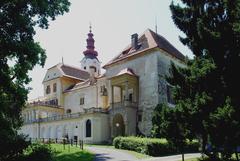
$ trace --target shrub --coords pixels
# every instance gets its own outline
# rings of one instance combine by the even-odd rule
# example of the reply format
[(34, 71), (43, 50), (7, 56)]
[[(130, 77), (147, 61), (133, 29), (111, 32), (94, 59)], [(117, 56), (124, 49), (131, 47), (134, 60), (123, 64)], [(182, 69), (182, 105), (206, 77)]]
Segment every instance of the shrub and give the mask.
[(42, 144), (38, 143), (33, 143), (35, 144), (32, 144), (26, 149), (25, 154), (26, 161), (51, 161), (53, 160), (53, 156), (54, 154), (52, 150), (49, 145)]
[[(115, 148), (122, 149), (130, 150), (145, 154), (152, 156), (161, 156), (165, 155), (174, 154), (178, 153), (178, 152), (175, 147), (168, 143), (166, 139), (147, 138), (137, 137), (129, 136), (131, 137), (117, 137), (113, 140), (113, 144)], [(188, 142), (188, 143), (186, 147), (185, 152), (197, 152), (199, 147), (199, 143), (197, 141)]]

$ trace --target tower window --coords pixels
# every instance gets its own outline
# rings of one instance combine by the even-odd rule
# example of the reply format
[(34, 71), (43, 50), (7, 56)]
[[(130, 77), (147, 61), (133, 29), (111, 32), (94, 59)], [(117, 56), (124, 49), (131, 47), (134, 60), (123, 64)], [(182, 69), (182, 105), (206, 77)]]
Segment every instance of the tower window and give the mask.
[(90, 65), (90, 69), (93, 69), (95, 73), (97, 71), (96, 68), (97, 67), (91, 66)]
[(85, 71), (86, 70), (86, 66), (84, 66)]

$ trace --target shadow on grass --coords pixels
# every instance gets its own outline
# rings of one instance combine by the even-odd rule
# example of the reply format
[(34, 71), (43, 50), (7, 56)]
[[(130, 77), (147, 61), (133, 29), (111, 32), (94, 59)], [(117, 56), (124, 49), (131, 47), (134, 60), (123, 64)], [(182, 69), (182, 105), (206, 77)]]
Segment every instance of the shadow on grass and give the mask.
[(93, 161), (94, 157), (95, 156), (90, 153), (86, 151), (80, 151), (78, 152), (66, 153), (56, 152), (55, 154), (54, 161)]

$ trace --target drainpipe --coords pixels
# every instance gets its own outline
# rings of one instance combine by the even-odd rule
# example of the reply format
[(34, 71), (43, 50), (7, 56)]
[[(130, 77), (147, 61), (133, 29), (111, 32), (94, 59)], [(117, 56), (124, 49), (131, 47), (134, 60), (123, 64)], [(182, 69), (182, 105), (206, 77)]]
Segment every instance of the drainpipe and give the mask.
[(40, 139), (40, 119), (38, 117), (38, 139)]
[(98, 108), (98, 90), (97, 81), (96, 84), (96, 108)]

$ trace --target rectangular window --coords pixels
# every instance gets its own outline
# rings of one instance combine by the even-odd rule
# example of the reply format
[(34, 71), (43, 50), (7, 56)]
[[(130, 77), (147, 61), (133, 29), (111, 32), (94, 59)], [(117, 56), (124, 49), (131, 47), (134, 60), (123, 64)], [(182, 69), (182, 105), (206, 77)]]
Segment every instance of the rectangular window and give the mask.
[(53, 92), (56, 92), (57, 90), (57, 84), (55, 82), (53, 85)]
[(141, 122), (142, 120), (142, 114), (138, 114), (138, 122)]
[(80, 105), (84, 105), (84, 97), (83, 97), (81, 98), (80, 99)]
[(103, 86), (100, 86), (100, 92), (103, 93), (105, 88), (104, 84)]
[(172, 89), (173, 91), (173, 86), (172, 86), (168, 84), (167, 85), (167, 99), (168, 103), (173, 104), (175, 104), (175, 102), (173, 98)]
[(50, 94), (51, 90), (50, 85), (48, 85), (46, 89), (46, 94)]

